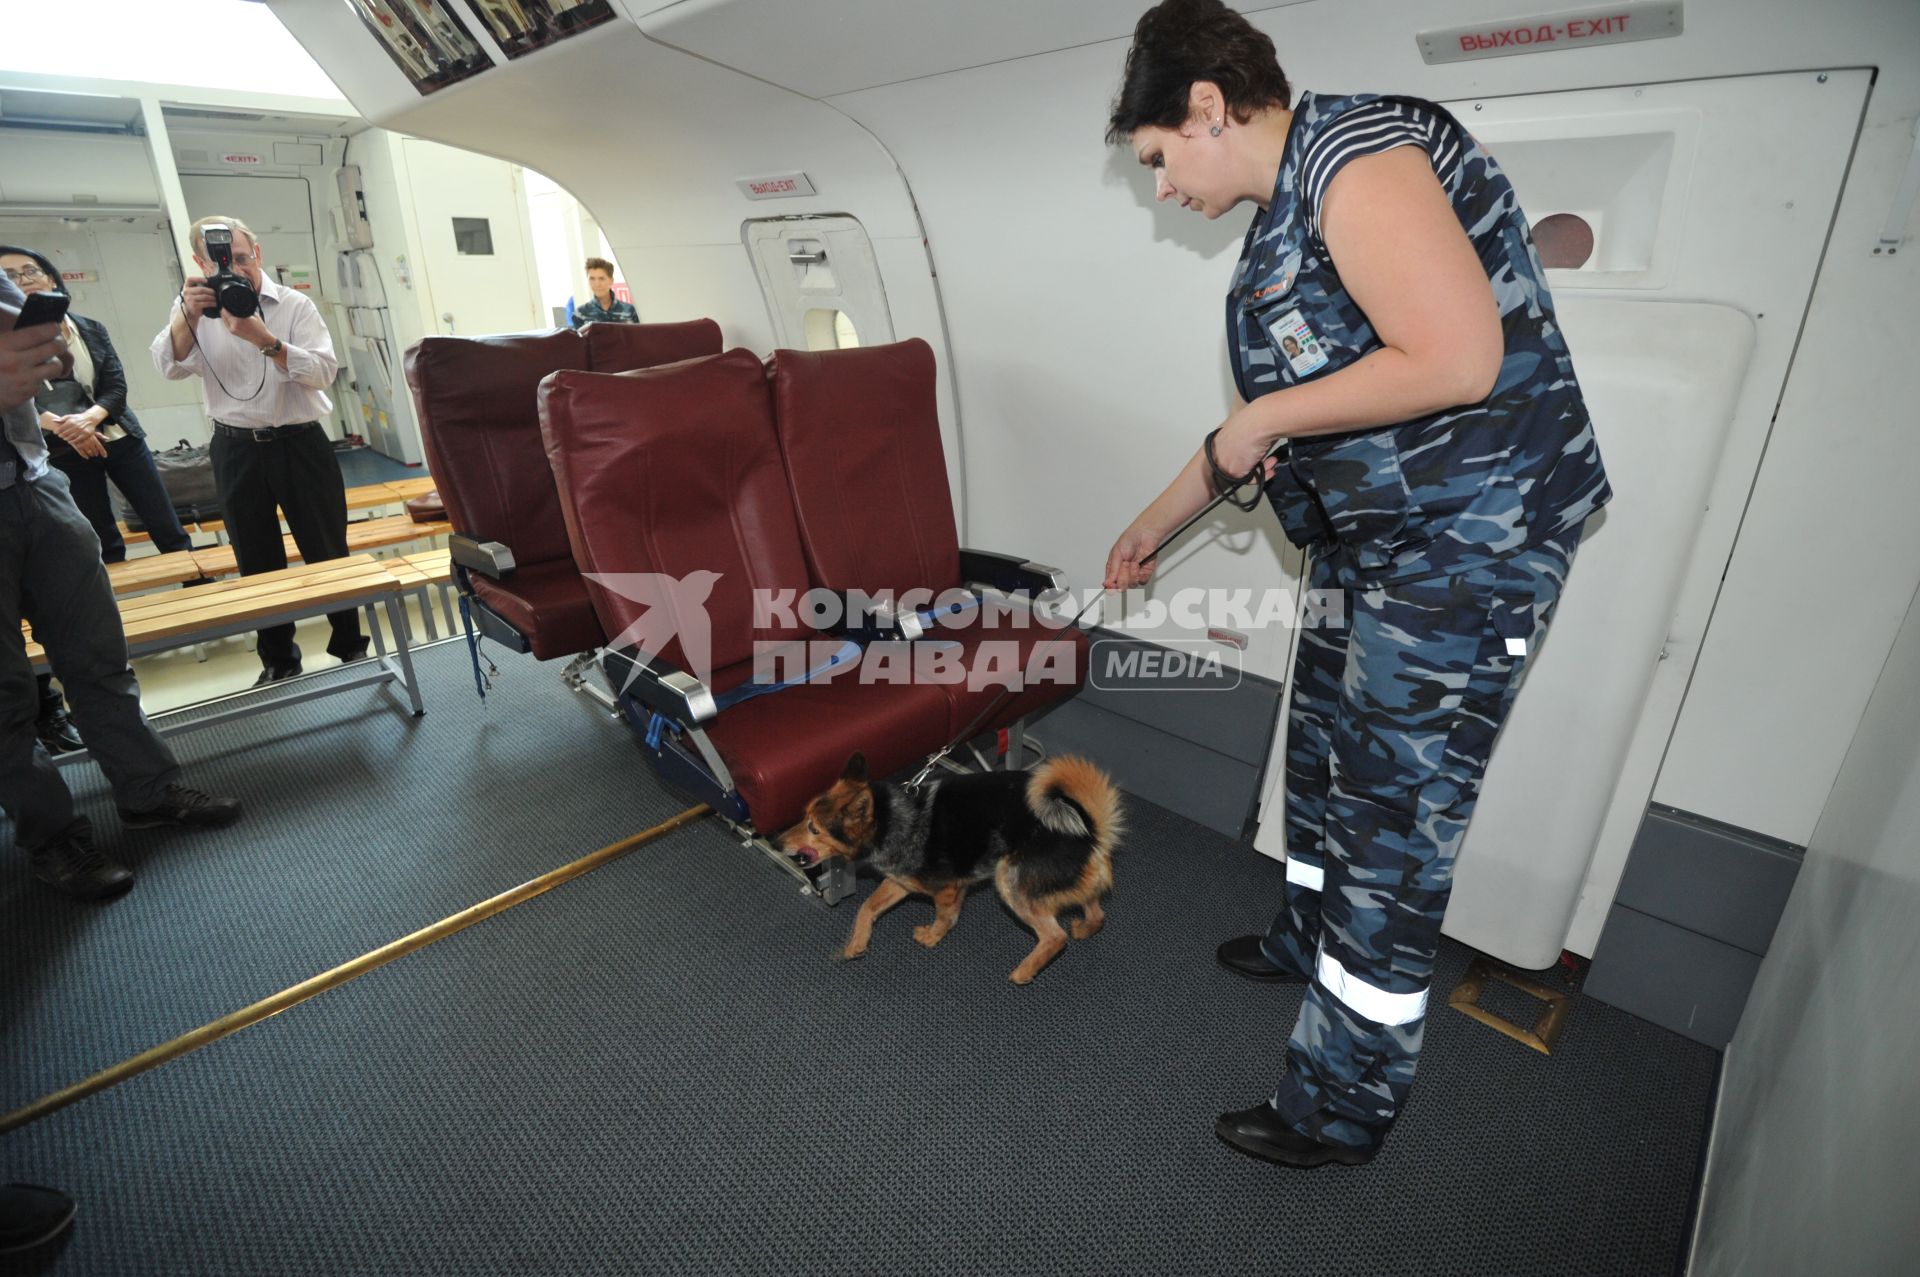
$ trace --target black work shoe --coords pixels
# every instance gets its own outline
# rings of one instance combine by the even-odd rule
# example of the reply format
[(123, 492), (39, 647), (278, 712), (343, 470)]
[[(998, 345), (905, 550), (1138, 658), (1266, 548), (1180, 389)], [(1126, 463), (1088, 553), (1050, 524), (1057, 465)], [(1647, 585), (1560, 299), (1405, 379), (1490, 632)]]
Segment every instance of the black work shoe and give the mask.
[(0, 1186), (0, 1254), (12, 1254), (36, 1248), (54, 1240), (70, 1225), (75, 1213), (75, 1202), (69, 1195), (59, 1190), (34, 1185), (11, 1183)]
[(52, 711), (39, 718), (36, 723), (36, 734), (41, 744), (51, 756), (79, 751), (86, 747), (66, 709), (62, 708)]
[(167, 785), (165, 801), (153, 808), (137, 812), (120, 807), (119, 812), (123, 826), (129, 829), (141, 829), (165, 826), (220, 827), (233, 823), (240, 815), (241, 805), (238, 799), (217, 797), (180, 784)]
[(53, 840), (29, 851), (29, 866), (35, 877), (54, 889), (82, 900), (107, 900), (123, 895), (133, 886), (134, 875), (94, 846), (90, 821), (80, 816)]
[(352, 663), (367, 659), (370, 654), (370, 641), (360, 643), (359, 647), (350, 651), (341, 653), (330, 653), (344, 664)]
[(1262, 946), (1263, 936), (1249, 935), (1234, 938), (1219, 945), (1216, 951), (1217, 960), (1221, 966), (1245, 978), (1260, 982), (1304, 984), (1304, 978), (1275, 963), (1266, 955)]
[(298, 662), (290, 666), (263, 669), (252, 686), (259, 687), (297, 677), (303, 673), (303, 667)]
[(1216, 1121), (1215, 1134), (1225, 1143), (1239, 1151), (1273, 1163), (1298, 1168), (1312, 1168), (1331, 1162), (1347, 1165), (1362, 1165), (1371, 1160), (1373, 1149), (1323, 1143), (1293, 1129), (1270, 1103), (1263, 1102), (1251, 1108), (1222, 1114)]

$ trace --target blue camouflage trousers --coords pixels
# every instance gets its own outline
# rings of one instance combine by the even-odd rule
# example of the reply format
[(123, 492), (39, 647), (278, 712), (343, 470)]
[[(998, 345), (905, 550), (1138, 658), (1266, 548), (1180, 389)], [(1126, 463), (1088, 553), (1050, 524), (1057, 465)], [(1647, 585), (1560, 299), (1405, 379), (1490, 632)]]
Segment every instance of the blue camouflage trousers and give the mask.
[[(1303, 629), (1297, 653), (1286, 752), (1287, 896), (1262, 946), (1273, 961), (1308, 979), (1307, 994), (1287, 1047), (1287, 1073), (1271, 1102), (1296, 1130), (1325, 1142), (1372, 1148), (1383, 1139), (1411, 1088), (1422, 1041), (1427, 1000), (1457, 849), (1472, 814), (1491, 751), (1557, 601), (1580, 536), (1579, 529), (1494, 563), (1453, 576), (1345, 591), (1347, 625)], [(1308, 582), (1316, 589), (1338, 589), (1330, 564), (1316, 560)]]

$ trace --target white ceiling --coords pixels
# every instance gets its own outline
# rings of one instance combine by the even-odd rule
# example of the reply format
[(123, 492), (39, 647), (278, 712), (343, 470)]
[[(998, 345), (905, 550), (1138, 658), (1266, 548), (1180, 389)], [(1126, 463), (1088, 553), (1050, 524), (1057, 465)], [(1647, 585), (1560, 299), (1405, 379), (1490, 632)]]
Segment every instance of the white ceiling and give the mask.
[[(806, 95), (818, 98), (1129, 36), (1143, 11), (1142, 0), (972, 0), (959, 5), (942, 0), (816, 0), (801, 6), (788, 0), (685, 0), (635, 17), (642, 29), (654, 39)], [(1308, 2), (1304, 0), (1227, 0), (1234, 9), (1249, 12)]]

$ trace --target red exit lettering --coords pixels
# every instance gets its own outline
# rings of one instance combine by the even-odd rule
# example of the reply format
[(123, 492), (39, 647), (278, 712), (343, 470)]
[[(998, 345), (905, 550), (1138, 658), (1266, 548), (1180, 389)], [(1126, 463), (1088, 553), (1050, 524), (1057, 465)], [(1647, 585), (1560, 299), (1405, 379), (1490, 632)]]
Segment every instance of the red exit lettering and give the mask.
[(1624, 33), (1627, 29), (1630, 15), (1622, 14), (1593, 19), (1575, 19), (1560, 27), (1548, 24), (1522, 26), (1459, 36), (1459, 44), (1462, 52), (1474, 52), (1512, 46), (1527, 46), (1557, 43), (1560, 39), (1577, 40)]
[(771, 181), (752, 183), (752, 189), (755, 194), (767, 194), (791, 192), (797, 189), (796, 183), (791, 179), (778, 179)]

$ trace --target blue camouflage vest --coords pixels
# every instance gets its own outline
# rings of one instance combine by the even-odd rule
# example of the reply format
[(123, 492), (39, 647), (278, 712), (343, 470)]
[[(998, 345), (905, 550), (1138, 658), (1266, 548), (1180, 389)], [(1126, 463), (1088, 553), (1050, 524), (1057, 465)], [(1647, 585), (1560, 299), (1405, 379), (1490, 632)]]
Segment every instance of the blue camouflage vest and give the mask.
[[(1327, 556), (1342, 585), (1356, 587), (1465, 572), (1577, 527), (1612, 496), (1587, 411), (1526, 221), (1510, 184), (1490, 154), (1444, 108), (1418, 99), (1390, 99), (1436, 116), (1459, 155), (1439, 178), (1487, 273), (1500, 311), (1506, 354), (1494, 389), (1487, 399), (1388, 427), (1293, 440), (1266, 492), (1290, 540)], [(1383, 346), (1347, 292), (1325, 248), (1311, 229), (1299, 194), (1301, 165), (1316, 138), (1345, 110), (1381, 99), (1379, 94), (1327, 97), (1304, 93), (1295, 113), (1270, 206), (1249, 227), (1227, 300), (1228, 334), (1239, 392), (1245, 400), (1330, 375)]]

